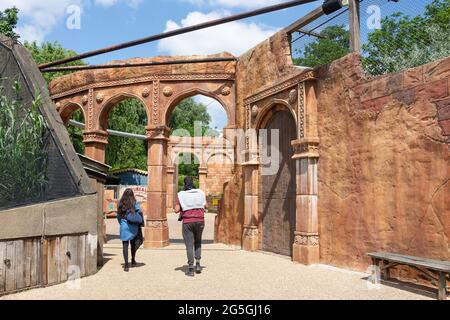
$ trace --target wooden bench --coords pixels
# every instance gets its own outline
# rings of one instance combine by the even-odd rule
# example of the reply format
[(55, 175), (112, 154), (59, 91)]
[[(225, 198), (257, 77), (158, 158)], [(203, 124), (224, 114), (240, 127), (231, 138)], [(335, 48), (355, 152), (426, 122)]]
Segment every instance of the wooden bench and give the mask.
[(377, 283), (379, 279), (388, 280), (390, 276), (389, 269), (398, 265), (406, 265), (418, 271), (434, 284), (438, 287), (438, 300), (447, 300), (447, 281), (450, 281), (450, 261), (442, 261), (391, 253), (381, 252), (379, 253), (371, 253), (367, 254), (372, 258), (373, 269), (372, 267), (372, 282)]

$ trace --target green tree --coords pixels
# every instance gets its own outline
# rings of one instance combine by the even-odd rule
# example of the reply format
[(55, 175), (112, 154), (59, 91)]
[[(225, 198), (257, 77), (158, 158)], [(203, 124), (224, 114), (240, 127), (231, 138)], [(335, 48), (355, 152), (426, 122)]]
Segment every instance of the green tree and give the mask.
[[(62, 59), (74, 56), (78, 53), (72, 50), (66, 49), (58, 42), (45, 42), (39, 45), (35, 42), (25, 42), (24, 45), (28, 50), (37, 64), (41, 64)], [(54, 79), (63, 75), (71, 73), (66, 71), (67, 72), (61, 72), (43, 73), (45, 80), (49, 83)], [(86, 65), (83, 61), (79, 60), (63, 65), (65, 66)]]
[(182, 101), (174, 110), (169, 120), (169, 126), (171, 130), (174, 135), (180, 135), (180, 132), (177, 132), (178, 129), (183, 129), (187, 131), (190, 136), (199, 135), (200, 132), (195, 132), (195, 122), (201, 122), (201, 131), (201, 135), (204, 135), (214, 137), (218, 137), (218, 132), (210, 127), (211, 119), (210, 115), (208, 113), (207, 108), (204, 104), (196, 102), (193, 98), (189, 98)]
[(350, 42), (349, 33), (343, 25), (330, 26), (323, 29), (319, 34), (324, 37), (306, 45), (303, 51), (296, 49), (297, 54), (300, 54), (300, 57), (294, 59), (294, 64), (309, 67), (314, 67), (324, 65), (329, 63), (344, 56), (350, 52), (349, 44)]
[(3, 34), (8, 37), (16, 40), (20, 37), (18, 34), (14, 32), (15, 27), (16, 28), (18, 20), (18, 14), (19, 10), (15, 7), (7, 9), (3, 10), (5, 11), (0, 11), (0, 33)]
[[(112, 167), (112, 170), (128, 168), (135, 168), (143, 170), (147, 170), (147, 142), (135, 139), (114, 136), (110, 135), (108, 140), (108, 144), (106, 150), (106, 163)], [(125, 132), (145, 135), (145, 130), (147, 123), (147, 115), (144, 107), (139, 100), (128, 99), (123, 101), (113, 108), (109, 116), (108, 124), (108, 128), (113, 130)]]
[(374, 75), (392, 72), (396, 72), (404, 69), (418, 66), (450, 55), (450, 0), (435, 0), (427, 6), (423, 15), (412, 17), (399, 12), (393, 14), (387, 17), (382, 20), (381, 28), (369, 34), (367, 43), (363, 45), (363, 65), (366, 71)]
[[(45, 63), (77, 55), (75, 51), (70, 50), (63, 48), (61, 44), (57, 42), (52, 43), (46, 42), (40, 45), (35, 42), (25, 42), (24, 46), (26, 47), (37, 64)], [(76, 152), (82, 154), (84, 153), (83, 134), (83, 129), (69, 125), (67, 129)], [(48, 84), (54, 79), (68, 73), (69, 72), (58, 72), (56, 73), (42, 73)], [(81, 110), (76, 110), (72, 116), (72, 119), (79, 122), (84, 123), (84, 119)], [(67, 64), (69, 65), (84, 65), (84, 61), (77, 61)]]

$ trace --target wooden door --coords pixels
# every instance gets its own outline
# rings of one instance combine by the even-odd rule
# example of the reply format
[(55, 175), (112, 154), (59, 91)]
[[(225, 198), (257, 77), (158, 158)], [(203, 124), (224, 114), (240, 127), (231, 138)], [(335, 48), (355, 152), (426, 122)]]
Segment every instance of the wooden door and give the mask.
[[(291, 141), (296, 139), (296, 128), (294, 120), (291, 114), (287, 111), (277, 111), (268, 121), (266, 126), (267, 132), (267, 147), (266, 154), (274, 161), (276, 158), (274, 151), (279, 153), (279, 167), (278, 171), (274, 170), (269, 175), (262, 167), (261, 174), (261, 200), (263, 235), (262, 244), (263, 250), (285, 255), (292, 255), (292, 246), (294, 241), (294, 237), (296, 216), (296, 202), (295, 163), (292, 159), (293, 153), (293, 149), (291, 145)], [(271, 130), (279, 130), (279, 141), (272, 141)], [(278, 145), (278, 148), (272, 149), (273, 144)]]

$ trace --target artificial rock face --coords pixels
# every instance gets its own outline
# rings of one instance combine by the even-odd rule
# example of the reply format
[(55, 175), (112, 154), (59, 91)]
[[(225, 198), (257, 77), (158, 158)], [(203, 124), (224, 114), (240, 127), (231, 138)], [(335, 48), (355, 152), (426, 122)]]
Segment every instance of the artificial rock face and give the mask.
[(321, 142), (319, 172), (319, 211), (321, 242), (321, 262), (358, 269), (365, 269), (369, 263), (366, 252), (385, 251), (445, 260), (450, 260), (449, 244), (450, 226), (449, 144), (444, 117), (440, 116), (448, 106), (437, 107), (449, 100), (448, 83), (450, 75), (450, 62), (449, 58), (418, 68), (369, 80), (365, 79), (359, 65), (359, 58), (355, 55), (350, 55), (321, 70), (322, 74), (318, 82), (319, 93), (318, 106), (318, 125)]

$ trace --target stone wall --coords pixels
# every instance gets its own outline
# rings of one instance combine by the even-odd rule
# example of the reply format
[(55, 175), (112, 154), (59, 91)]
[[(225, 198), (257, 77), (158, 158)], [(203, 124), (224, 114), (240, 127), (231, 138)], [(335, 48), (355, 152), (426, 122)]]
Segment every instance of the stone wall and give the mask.
[(320, 142), (319, 187), (320, 258), (322, 263), (361, 270), (365, 270), (370, 262), (365, 254), (375, 251), (387, 251), (438, 259), (450, 260), (449, 242), (450, 232), (449, 171), (450, 101), (449, 92), (450, 70), (450, 58), (445, 59), (407, 71), (371, 79), (365, 78), (358, 55), (350, 55), (319, 70), (318, 93), (318, 122)]
[[(319, 177), (319, 202), (320, 258), (321, 263), (357, 270), (366, 270), (370, 263), (366, 253), (382, 250), (439, 259), (450, 260), (449, 244), (450, 228), (449, 176), (450, 99), (449, 94), (450, 58), (400, 73), (370, 79), (362, 72), (358, 55), (353, 54), (317, 70), (318, 121), (320, 144)], [(299, 68), (293, 66), (285, 33), (281, 31), (239, 58), (237, 69), (237, 102), (236, 107), (237, 127), (245, 128), (245, 112), (244, 99), (262, 89), (299, 72)], [(243, 180), (242, 167), (238, 164), (233, 178), (225, 187), (220, 211), (216, 221), (216, 241), (238, 245), (242, 240), (243, 214)]]
[[(293, 66), (289, 43), (287, 40), (287, 34), (283, 32), (279, 32), (250, 50), (239, 58), (236, 68), (236, 127), (241, 128), (245, 128), (245, 110), (244, 99), (266, 86), (270, 85), (281, 78), (287, 77), (294, 72), (298, 72), (299, 68)], [(216, 221), (216, 237), (215, 241), (233, 245), (241, 245), (244, 220), (244, 181), (242, 168), (240, 163), (235, 166), (235, 173), (232, 180), (224, 186), (224, 192)]]

